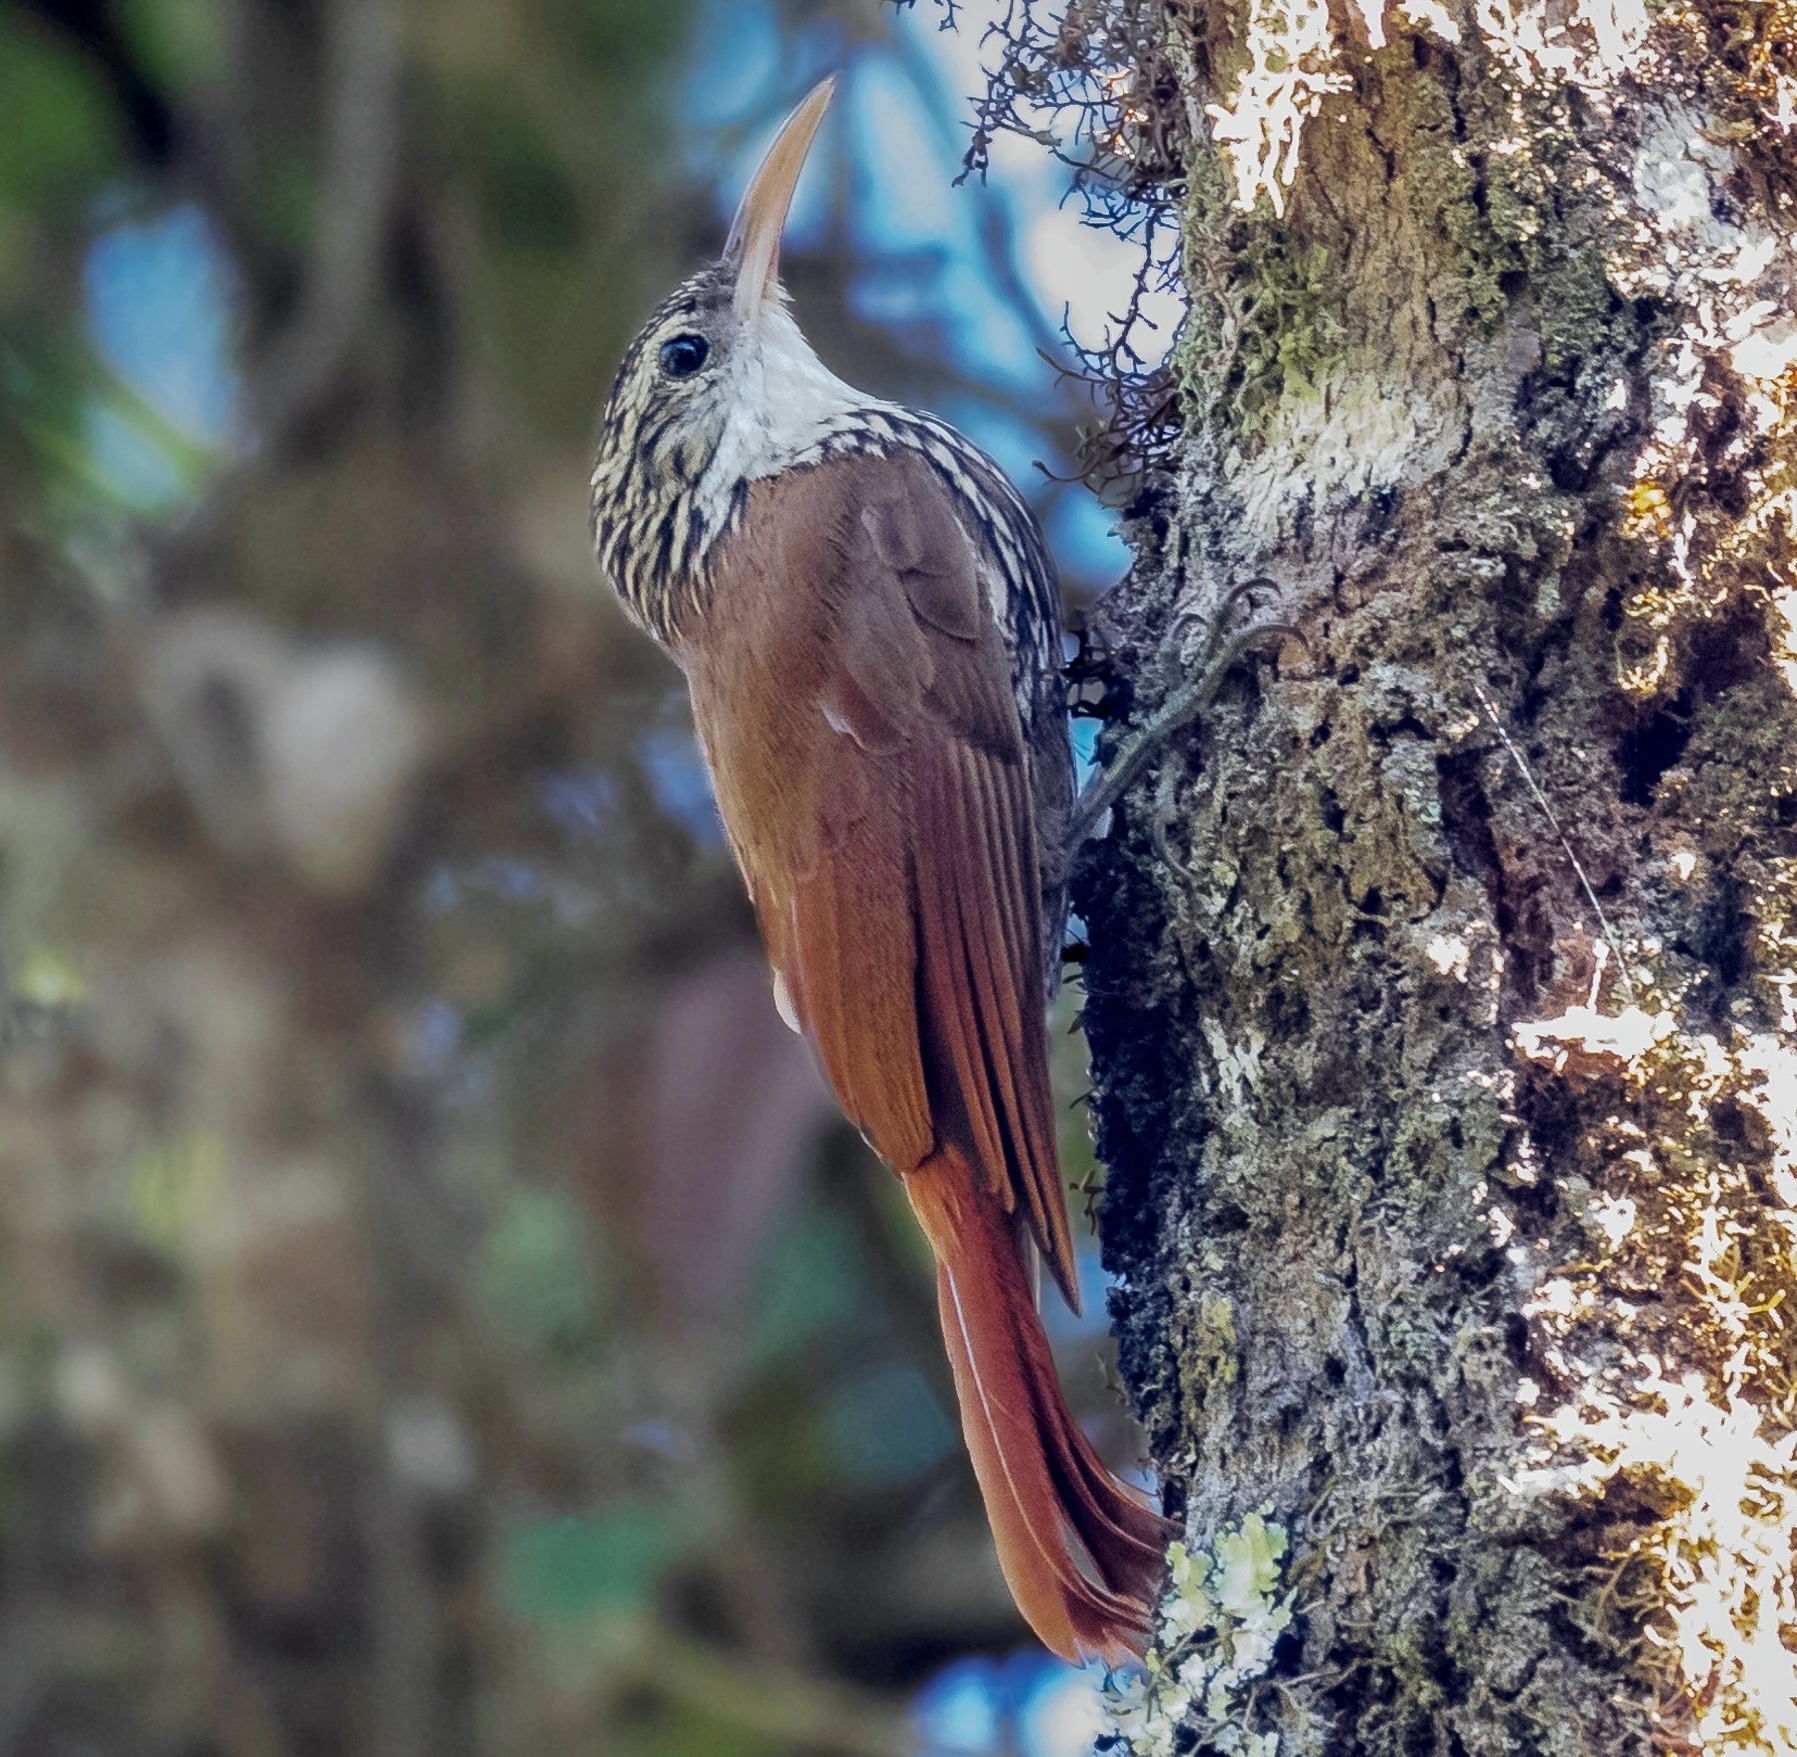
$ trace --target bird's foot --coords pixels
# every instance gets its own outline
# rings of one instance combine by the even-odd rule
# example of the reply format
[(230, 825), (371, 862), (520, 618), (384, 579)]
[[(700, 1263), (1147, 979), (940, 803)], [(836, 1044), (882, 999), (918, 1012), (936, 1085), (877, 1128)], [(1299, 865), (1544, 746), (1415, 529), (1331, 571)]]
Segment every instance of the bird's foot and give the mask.
[[(1095, 833), (1109, 811), (1135, 782), (1169, 738), (1196, 718), (1212, 703), (1225, 677), (1246, 654), (1274, 640), (1305, 639), (1295, 626), (1278, 622), (1257, 623), (1231, 632), (1239, 609), (1257, 590), (1272, 587), (1273, 582), (1257, 577), (1231, 589), (1210, 618), (1195, 671), (1185, 683), (1175, 686), (1145, 723), (1125, 736), (1108, 766), (1092, 778), (1076, 800), (1070, 820), (1067, 847), (1069, 859)], [(1166, 636), (1159, 659), (1159, 670), (1177, 670), (1184, 632), (1191, 619), (1181, 616)], [(1165, 854), (1165, 824), (1159, 811), (1156, 818), (1157, 844)]]

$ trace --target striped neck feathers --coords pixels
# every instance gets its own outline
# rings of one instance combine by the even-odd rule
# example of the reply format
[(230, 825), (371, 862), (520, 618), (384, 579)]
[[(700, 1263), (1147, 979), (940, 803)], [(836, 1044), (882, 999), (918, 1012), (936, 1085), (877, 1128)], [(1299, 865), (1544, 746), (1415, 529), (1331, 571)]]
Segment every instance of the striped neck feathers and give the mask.
[[(670, 639), (681, 614), (703, 594), (707, 560), (716, 541), (729, 530), (750, 482), (781, 473), (862, 412), (888, 406), (860, 394), (822, 365), (782, 301), (771, 301), (751, 324), (737, 325), (726, 294), (697, 276), (658, 309), (627, 352), (608, 406), (592, 483), (593, 534), (598, 557), (630, 615), (662, 640)], [(675, 377), (667, 366), (684, 366), (697, 352), (703, 364)]]

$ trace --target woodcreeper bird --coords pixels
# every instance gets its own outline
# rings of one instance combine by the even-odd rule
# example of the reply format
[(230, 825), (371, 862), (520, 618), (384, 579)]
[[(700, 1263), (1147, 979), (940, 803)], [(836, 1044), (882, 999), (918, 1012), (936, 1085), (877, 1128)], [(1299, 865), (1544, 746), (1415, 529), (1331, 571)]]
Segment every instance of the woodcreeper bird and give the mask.
[(796, 182), (832, 94), (827, 79), (790, 116), (745, 193), (721, 259), (684, 282), (653, 314), (627, 350), (607, 405), (592, 486), (595, 552), (629, 613), (683, 668), (723, 824), (759, 916), (783, 1016), (810, 1036), (845, 1111), (896, 1171), (936, 1258), (939, 1306), (966, 1438), (1007, 1582), (1025, 1618), (1047, 1646), (1070, 1660), (1144, 1653), (1171, 1527), (1139, 1494), (1110, 1476), (1064, 1405), (1035, 1301), (1036, 1254), (1077, 1310), (1075, 1259), (1057, 1159), (1043, 988), (1058, 981), (1073, 784), (1055, 571), (1030, 511), (996, 464), (942, 420), (860, 394), (824, 367), (791, 317), (777, 269), (781, 235)]

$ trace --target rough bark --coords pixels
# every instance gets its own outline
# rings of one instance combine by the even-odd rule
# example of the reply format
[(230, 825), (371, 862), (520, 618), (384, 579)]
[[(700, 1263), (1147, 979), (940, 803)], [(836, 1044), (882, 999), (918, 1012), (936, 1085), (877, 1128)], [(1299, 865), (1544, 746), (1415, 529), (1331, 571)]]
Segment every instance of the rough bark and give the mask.
[[(1130, 9), (1139, 47), (1118, 142), (1185, 129), (1191, 157), (1179, 203), (1192, 312), (1174, 355), (1184, 430), (1128, 510), (1137, 566), (1103, 609), (1113, 721), (1135, 722), (1168, 691), (1230, 585), (1264, 575), (1262, 606), (1304, 637), (1237, 665), (1216, 706), (1131, 795), (1077, 875), (1108, 1249), (1124, 1368), (1191, 1553), (1174, 1586), (1149, 1712), (1125, 1727), (1137, 1750), (1422, 1753), (1785, 1751), (1795, 1737), (1791, 1568), (1793, 1334), (1782, 1318), (1796, 1237), (1789, 876), (1797, 808), (1797, 723), (1788, 653), (1793, 149), (1790, 14), (1718, 3), (1666, 14), (1456, 7), (1388, 14), (1381, 48), (1358, 13), (1173, 5)], [(1241, 190), (1246, 89), (1298, 74), (1321, 103), (1302, 127), (1294, 183)]]

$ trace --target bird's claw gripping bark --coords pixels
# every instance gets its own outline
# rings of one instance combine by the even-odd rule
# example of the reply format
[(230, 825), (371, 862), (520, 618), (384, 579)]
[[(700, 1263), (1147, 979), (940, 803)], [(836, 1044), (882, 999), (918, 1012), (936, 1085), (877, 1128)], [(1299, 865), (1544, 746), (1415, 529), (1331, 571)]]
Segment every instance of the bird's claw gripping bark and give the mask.
[[(1232, 634), (1229, 629), (1239, 605), (1251, 601), (1255, 590), (1273, 587), (1273, 581), (1257, 577), (1232, 588), (1211, 616), (1195, 675), (1174, 689), (1143, 725), (1125, 736), (1110, 764), (1090, 781), (1075, 803), (1067, 835), (1069, 858), (1095, 832), (1107, 813), (1135, 783), (1168, 738), (1199, 716), (1214, 699), (1225, 677), (1243, 656), (1273, 638), (1305, 640), (1294, 625), (1279, 622), (1257, 623)], [(1188, 618), (1180, 617), (1169, 632), (1159, 657), (1162, 670), (1177, 666), (1181, 637)], [(1156, 816), (1155, 831), (1159, 851), (1175, 865), (1165, 845), (1165, 808)]]

